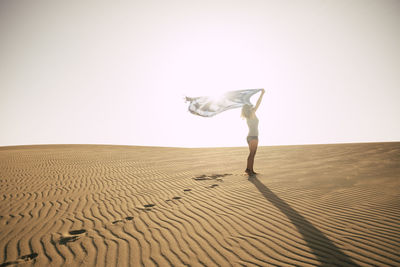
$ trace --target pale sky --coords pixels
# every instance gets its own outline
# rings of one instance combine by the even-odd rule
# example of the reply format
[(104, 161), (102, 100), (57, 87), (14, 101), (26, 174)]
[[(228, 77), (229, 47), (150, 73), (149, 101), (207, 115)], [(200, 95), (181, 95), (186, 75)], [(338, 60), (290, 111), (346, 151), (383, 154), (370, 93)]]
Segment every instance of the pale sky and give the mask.
[[(34, 144), (110, 144), (191, 147), (216, 146), (246, 146), (247, 125), (240, 117), (240, 109), (231, 110), (209, 119), (189, 114), (183, 96), (201, 96), (242, 89), (265, 88), (266, 93), (257, 114), (260, 120), (260, 146), (271, 145), (400, 141), (400, 0), (372, 0), (289, 1), (285, 0), (199, 1), (178, 0), (108, 1), (36, 1), (0, 0), (0, 146)], [(257, 95), (252, 98), (254, 104), (257, 99)]]

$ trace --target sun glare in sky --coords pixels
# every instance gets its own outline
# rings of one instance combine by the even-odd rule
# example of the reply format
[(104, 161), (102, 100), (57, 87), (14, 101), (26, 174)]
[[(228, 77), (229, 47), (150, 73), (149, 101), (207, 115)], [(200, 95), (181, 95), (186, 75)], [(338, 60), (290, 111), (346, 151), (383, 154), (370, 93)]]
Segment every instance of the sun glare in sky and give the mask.
[[(265, 1), (148, 1), (0, 1), (0, 126), (0, 145), (49, 144), (110, 144), (189, 147), (218, 146), (246, 146), (247, 124), (240, 117), (240, 109), (230, 110), (211, 118), (198, 117), (188, 112), (184, 96), (218, 96), (229, 90), (265, 88), (266, 92), (257, 114), (260, 120), (260, 145), (400, 141), (400, 135), (400, 30), (400, 1), (393, 0), (291, 1), (287, 0)], [(255, 94), (251, 99), (254, 105), (259, 95)]]

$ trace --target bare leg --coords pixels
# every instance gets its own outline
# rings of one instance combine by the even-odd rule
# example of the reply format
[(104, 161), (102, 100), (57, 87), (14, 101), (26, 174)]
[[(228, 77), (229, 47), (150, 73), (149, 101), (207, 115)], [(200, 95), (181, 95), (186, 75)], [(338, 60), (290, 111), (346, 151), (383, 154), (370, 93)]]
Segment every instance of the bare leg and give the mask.
[(249, 142), (249, 155), (247, 161), (247, 165), (246, 172), (249, 174), (255, 174), (253, 167), (254, 165), (254, 160), (256, 153), (258, 145), (258, 140), (254, 139)]

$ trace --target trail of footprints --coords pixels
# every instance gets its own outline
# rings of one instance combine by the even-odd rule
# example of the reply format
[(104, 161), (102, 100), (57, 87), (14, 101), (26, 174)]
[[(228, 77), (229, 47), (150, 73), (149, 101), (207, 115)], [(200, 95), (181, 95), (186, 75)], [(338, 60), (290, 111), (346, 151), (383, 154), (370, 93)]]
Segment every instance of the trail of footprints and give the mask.
[[(62, 236), (58, 241), (58, 244), (62, 245), (66, 245), (71, 242), (74, 242), (81, 238), (84, 233), (88, 232), (84, 229), (80, 229), (78, 230), (73, 230), (69, 231), (67, 235)], [(8, 261), (0, 264), (0, 267), (2, 267), (19, 264), (25, 262), (34, 260), (38, 257), (38, 253), (33, 253), (24, 255), (13, 261)], [(227, 176), (232, 174), (215, 174), (211, 175), (202, 175), (192, 178), (196, 181), (216, 181), (221, 182), (224, 180), (220, 178)], [(123, 219), (116, 220), (111, 223), (116, 224), (123, 223), (129, 221), (131, 221), (135, 218), (132, 216), (128, 216)], [(139, 210), (146, 211), (151, 211), (156, 205), (152, 203), (143, 205), (143, 208), (138, 208)], [(171, 199), (167, 199), (166, 202), (176, 201), (183, 198), (179, 196), (176, 196)], [(205, 187), (207, 188), (214, 188), (220, 185), (217, 184), (213, 184), (211, 185)], [(189, 188), (182, 190), (185, 192), (190, 192), (193, 190)]]
[[(193, 179), (197, 181), (207, 181), (214, 180), (219, 182), (223, 182), (223, 179), (220, 178), (227, 176), (232, 174), (214, 174), (212, 175), (202, 175), (194, 177)], [(146, 204), (139, 208), (138, 209), (142, 211), (150, 211), (154, 210), (152, 208), (156, 206), (155, 204), (151, 203), (147, 204)], [(112, 222), (113, 225), (117, 224), (122, 223), (133, 220), (133, 216), (129, 216), (122, 219), (116, 220)], [(183, 198), (180, 196), (176, 196), (171, 199), (164, 200), (167, 202), (170, 202), (178, 200), (180, 200)], [(213, 184), (205, 187), (208, 188), (214, 188), (220, 185), (218, 184)], [(193, 190), (189, 188), (187, 188), (182, 190), (185, 192), (190, 192)]]

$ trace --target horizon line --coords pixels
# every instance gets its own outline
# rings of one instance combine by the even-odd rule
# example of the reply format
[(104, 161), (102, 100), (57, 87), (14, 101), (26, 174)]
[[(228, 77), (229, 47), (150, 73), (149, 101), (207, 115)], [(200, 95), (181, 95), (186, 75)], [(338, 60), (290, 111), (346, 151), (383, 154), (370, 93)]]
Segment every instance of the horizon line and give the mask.
[[(23, 147), (40, 146), (117, 146), (132, 147), (165, 148), (174, 148), (193, 149), (206, 148), (204, 149), (217, 148), (247, 148), (247, 145), (239, 146), (199, 146), (189, 147), (177, 146), (147, 145), (123, 144), (99, 143), (48, 143), (44, 144), (30, 144), (14, 145), (10, 145), (0, 146), (0, 149), (5, 148)], [(299, 146), (336, 145), (355, 144), (372, 144), (395, 143), (400, 143), (400, 139), (396, 141), (376, 141), (354, 142), (348, 142), (326, 143), (309, 143), (289, 144), (285, 144), (261, 145), (258, 147), (266, 147)]]

